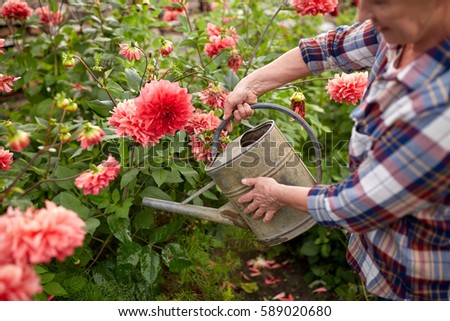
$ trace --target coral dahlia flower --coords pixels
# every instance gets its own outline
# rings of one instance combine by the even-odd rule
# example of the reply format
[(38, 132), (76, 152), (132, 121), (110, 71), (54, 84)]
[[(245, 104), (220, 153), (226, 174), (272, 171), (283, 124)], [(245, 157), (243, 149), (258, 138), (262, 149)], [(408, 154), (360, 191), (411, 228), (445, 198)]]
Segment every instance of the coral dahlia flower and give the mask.
[(104, 161), (93, 170), (86, 171), (79, 176), (75, 180), (75, 186), (78, 188), (83, 190), (84, 195), (90, 195), (88, 194), (97, 195), (102, 190), (109, 185), (110, 182), (115, 179), (120, 172), (120, 165), (116, 159), (113, 156), (109, 155), (108, 159)]
[(63, 207), (57, 205), (50, 201), (46, 201), (45, 208), (39, 209), (34, 209), (30, 206), (24, 213), (17, 209), (8, 208), (6, 215), (0, 217), (0, 230), (1, 234), (0, 239), (0, 263), (33, 264), (49, 263), (54, 258), (62, 261), (67, 257), (73, 255), (75, 248), (82, 246), (86, 232), (84, 231), (85, 223), (76, 213)]
[(103, 130), (99, 127), (88, 123), (84, 125), (84, 129), (83, 130), (80, 134), (77, 139), (77, 141), (81, 142), (81, 149), (85, 149), (90, 146), (94, 145), (102, 141), (102, 139), (105, 134)]
[[(216, 116), (215, 116), (213, 110), (206, 114), (200, 111), (194, 113), (185, 128), (186, 133), (190, 134), (190, 142), (191, 150), (197, 161), (208, 161), (212, 160), (211, 148), (214, 135), (216, 129), (222, 121)], [(222, 131), (219, 140), (219, 147), (222, 151), (230, 141), (226, 131)]]
[(311, 15), (315, 16), (319, 14), (331, 13), (335, 10), (338, 4), (338, 0), (292, 0), (291, 6), (296, 9), (296, 13), (302, 15)]
[(10, 169), (10, 166), (13, 162), (13, 153), (9, 152), (11, 151), (6, 150), (2, 147), (0, 147), (0, 170), (2, 170), (6, 171)]
[(112, 112), (112, 116), (108, 120), (108, 124), (113, 127), (115, 127), (116, 132), (119, 137), (129, 137), (143, 146), (146, 147), (150, 145), (154, 145), (159, 142), (160, 136), (155, 136), (155, 134), (145, 129), (145, 124), (140, 118), (136, 117), (136, 106), (133, 100), (125, 100), (117, 105)]
[(223, 109), (228, 94), (227, 90), (218, 84), (210, 83), (207, 88), (202, 91), (198, 93), (200, 99), (203, 103), (208, 105), (209, 107), (220, 108), (218, 109)]
[(145, 55), (143, 53), (138, 47), (135, 43), (127, 44), (128, 43), (123, 43), (119, 45), (121, 49), (120, 48), (119, 54), (129, 60), (140, 60), (140, 57)]
[(4, 3), (0, 10), (0, 17), (1, 15), (4, 19), (19, 20), (24, 20), (28, 18), (32, 13), (32, 9), (29, 7), (27, 3), (19, 0), (9, 0), (5, 3)]
[(344, 73), (341, 75), (336, 74), (333, 79), (330, 79), (326, 88), (330, 96), (330, 98), (337, 102), (351, 104), (356, 105), (361, 98), (363, 94), (367, 84), (368, 74), (367, 72), (354, 72), (356, 73), (348, 74)]
[(162, 137), (167, 134), (173, 134), (178, 130), (183, 130), (186, 123), (192, 116), (194, 109), (191, 103), (192, 96), (188, 93), (186, 88), (179, 87), (178, 83), (173, 83), (166, 80), (160, 80), (145, 84), (141, 91), (139, 96), (134, 99), (136, 107), (136, 116), (142, 123), (146, 132), (156, 137)]
[[(5, 44), (5, 39), (0, 38), (0, 48), (3, 48), (4, 48)], [(1, 49), (0, 50), (0, 54), (4, 54), (4, 51)]]
[(0, 301), (30, 301), (35, 294), (42, 292), (42, 288), (40, 284), (40, 279), (31, 265), (0, 264)]
[(21, 78), (19, 77), (15, 77), (7, 75), (0, 74), (0, 92), (2, 91), (8, 93), (12, 91), (13, 83), (14, 82)]

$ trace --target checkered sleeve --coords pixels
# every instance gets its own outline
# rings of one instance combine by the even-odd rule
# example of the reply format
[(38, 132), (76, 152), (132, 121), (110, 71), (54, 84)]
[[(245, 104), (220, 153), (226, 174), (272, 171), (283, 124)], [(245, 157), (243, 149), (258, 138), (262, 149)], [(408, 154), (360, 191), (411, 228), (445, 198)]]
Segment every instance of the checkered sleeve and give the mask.
[(306, 63), (313, 74), (319, 74), (327, 70), (342, 71), (348, 73), (355, 71), (365, 70), (371, 68), (374, 62), (380, 39), (378, 34), (370, 21), (361, 23), (357, 23), (351, 26), (342, 26), (328, 32), (321, 34), (314, 38), (300, 40), (299, 45), (303, 59)]
[(372, 148), (367, 157), (347, 179), (334, 185), (314, 187), (310, 192), (308, 198), (308, 207), (311, 214), (319, 223), (327, 227), (341, 227), (351, 232), (362, 233), (385, 226), (408, 214), (417, 213), (437, 204), (449, 205), (450, 201), (447, 196), (450, 185), (450, 176), (447, 169), (450, 164), (450, 105), (439, 108), (435, 108), (409, 120), (400, 119), (396, 121), (386, 129), (379, 139), (373, 141)]

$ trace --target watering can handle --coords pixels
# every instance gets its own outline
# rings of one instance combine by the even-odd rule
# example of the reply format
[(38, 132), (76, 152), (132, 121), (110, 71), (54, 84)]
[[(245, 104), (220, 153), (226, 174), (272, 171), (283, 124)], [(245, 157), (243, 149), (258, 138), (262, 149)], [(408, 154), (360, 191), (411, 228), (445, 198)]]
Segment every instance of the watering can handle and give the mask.
[[(283, 112), (287, 114), (296, 120), (306, 131), (313, 144), (314, 148), (318, 166), (317, 175), (317, 182), (320, 183), (322, 178), (322, 169), (321, 165), (322, 161), (321, 152), (321, 147), (316, 136), (311, 128), (307, 122), (303, 118), (293, 111), (283, 106), (271, 103), (257, 103), (249, 106), (254, 110), (259, 109), (270, 109), (279, 111)], [(235, 117), (232, 114), (231, 117), (222, 121), (217, 128), (214, 134), (212, 145), (212, 158), (215, 159), (218, 149), (218, 145), (221, 132), (225, 128), (229, 121)]]

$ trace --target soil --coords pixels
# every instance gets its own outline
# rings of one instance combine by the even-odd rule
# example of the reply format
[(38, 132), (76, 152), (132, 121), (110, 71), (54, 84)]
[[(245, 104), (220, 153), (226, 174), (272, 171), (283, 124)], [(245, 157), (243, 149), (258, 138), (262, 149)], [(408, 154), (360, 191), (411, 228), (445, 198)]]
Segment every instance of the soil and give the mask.
[[(306, 266), (306, 262), (297, 261), (284, 255), (282, 255), (276, 259), (276, 263), (281, 264), (281, 267), (270, 269), (260, 269), (261, 275), (250, 277), (251, 271), (242, 271), (248, 279), (243, 277), (243, 284), (255, 282), (257, 285), (257, 290), (250, 292), (243, 291), (243, 300), (247, 301), (276, 300), (283, 300), (274, 298), (284, 291), (284, 298), (287, 299), (289, 298), (294, 301), (312, 301), (337, 300), (331, 293), (325, 292), (316, 292), (308, 286), (304, 277), (307, 272)], [(256, 252), (248, 252), (242, 254), (242, 264), (245, 268), (249, 259), (253, 259), (263, 254)], [(274, 284), (266, 284), (265, 279), (274, 280)]]

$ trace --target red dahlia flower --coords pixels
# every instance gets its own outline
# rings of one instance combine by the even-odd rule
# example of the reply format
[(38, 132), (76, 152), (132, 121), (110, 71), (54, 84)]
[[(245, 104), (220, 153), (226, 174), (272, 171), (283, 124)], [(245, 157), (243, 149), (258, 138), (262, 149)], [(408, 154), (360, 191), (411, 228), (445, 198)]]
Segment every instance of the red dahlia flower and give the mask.
[(143, 87), (139, 96), (134, 99), (136, 107), (136, 112), (135, 117), (142, 121), (143, 129), (154, 137), (161, 137), (167, 134), (173, 134), (178, 130), (183, 130), (186, 123), (192, 116), (194, 109), (191, 103), (191, 97), (186, 88), (179, 87), (178, 83), (173, 83), (166, 80), (161, 80), (148, 83)]
[(296, 13), (302, 15), (307, 15), (309, 14), (315, 16), (319, 14), (331, 13), (335, 10), (338, 4), (338, 0), (292, 0), (291, 6), (296, 9)]
[(0, 10), (0, 17), (1, 15), (4, 19), (19, 20), (24, 20), (28, 18), (32, 13), (32, 9), (29, 7), (27, 3), (19, 0), (10, 0), (3, 4), (3, 5)]
[(11, 151), (6, 150), (2, 147), (0, 147), (0, 170), (2, 170), (6, 171), (10, 169), (10, 166), (13, 162), (13, 153), (9, 152)]

